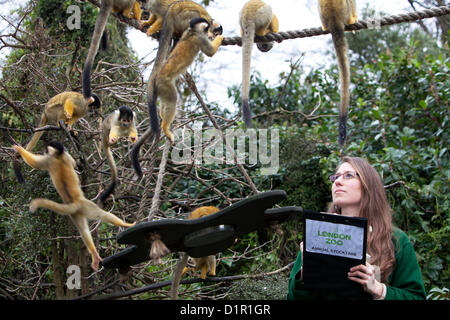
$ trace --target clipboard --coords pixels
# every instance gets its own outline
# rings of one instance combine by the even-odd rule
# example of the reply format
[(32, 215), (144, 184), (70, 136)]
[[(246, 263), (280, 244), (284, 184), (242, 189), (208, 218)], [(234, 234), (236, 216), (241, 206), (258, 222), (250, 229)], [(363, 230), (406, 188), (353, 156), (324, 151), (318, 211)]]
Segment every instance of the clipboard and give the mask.
[(348, 279), (348, 273), (351, 267), (366, 263), (367, 229), (367, 218), (362, 218), (350, 217), (304, 210), (303, 221), (303, 287), (308, 290), (321, 291), (325, 293), (333, 293), (341, 297), (360, 297), (365, 294), (363, 287), (359, 284)]

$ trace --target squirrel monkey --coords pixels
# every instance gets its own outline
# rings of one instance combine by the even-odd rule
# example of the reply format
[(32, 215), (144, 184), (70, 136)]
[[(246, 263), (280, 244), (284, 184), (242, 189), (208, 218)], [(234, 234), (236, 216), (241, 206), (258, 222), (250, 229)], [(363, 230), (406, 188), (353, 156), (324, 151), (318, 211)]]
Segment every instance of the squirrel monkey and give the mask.
[(112, 182), (101, 194), (99, 198), (98, 205), (102, 205), (111, 193), (113, 192), (117, 182), (117, 170), (113, 156), (110, 148), (117, 142), (120, 137), (128, 137), (132, 144), (136, 142), (138, 135), (134, 120), (135, 116), (134, 112), (127, 106), (121, 106), (120, 108), (112, 113), (106, 118), (104, 120), (102, 124), (102, 146), (111, 170), (111, 176)]
[[(200, 50), (210, 58), (216, 53), (223, 40), (223, 35), (215, 36), (209, 22), (203, 18), (195, 18), (190, 21), (190, 26), (183, 34), (181, 38), (173, 50), (168, 57), (154, 81), (154, 86), (149, 82), (148, 96), (150, 115), (156, 114), (156, 103), (158, 96), (161, 100), (161, 109), (160, 114), (162, 121), (161, 126), (170, 141), (173, 143), (174, 139), (173, 134), (170, 130), (170, 126), (174, 119), (176, 111), (177, 93), (175, 81), (178, 76), (185, 72), (187, 68), (191, 65)], [(142, 174), (138, 159), (139, 150), (142, 144), (145, 140), (153, 131), (154, 127), (152, 125), (141, 137), (132, 150), (131, 155), (133, 166), (140, 177)]]
[(147, 7), (151, 14), (150, 18), (146, 21), (141, 24), (141, 27), (147, 26), (149, 27), (146, 33), (149, 37), (161, 30), (163, 24), (163, 20), (169, 8), (169, 6), (177, 0), (148, 0)]
[(33, 199), (30, 204), (30, 211), (34, 212), (39, 208), (45, 208), (60, 214), (69, 216), (79, 231), (83, 241), (92, 257), (92, 261), (91, 268), (97, 272), (99, 264), (102, 260), (97, 251), (91, 236), (88, 224), (88, 219), (92, 220), (99, 219), (115, 226), (130, 227), (135, 224), (127, 223), (114, 215), (101, 209), (93, 202), (85, 198), (80, 186), (80, 181), (74, 169), (76, 165), (75, 160), (64, 149), (63, 145), (59, 142), (50, 142), (47, 148), (47, 153), (43, 155), (34, 154), (15, 144), (13, 148), (24, 160), (29, 165), (34, 168), (48, 171), (54, 186), (56, 190), (63, 200), (64, 204), (59, 203), (46, 199)]
[[(90, 107), (95, 108), (99, 108), (101, 104), (100, 100), (96, 95), (92, 95), (89, 99), (84, 98), (82, 94), (77, 92), (66, 91), (56, 95), (48, 101), (41, 116), (39, 127), (40, 128), (48, 124), (60, 124), (61, 120), (68, 126), (69, 130), (72, 129), (73, 124), (79, 119), (85, 116), (88, 112)], [(25, 149), (31, 152), (45, 131), (39, 131), (34, 133), (31, 139)], [(20, 168), (20, 164), (14, 160), (13, 165), (14, 172), (19, 183), (24, 183), (25, 181)]]
[(344, 146), (346, 139), (346, 127), (349, 103), (350, 101), (350, 67), (348, 57), (348, 46), (344, 30), (346, 25), (350, 25), (357, 22), (356, 4), (354, 0), (319, 0), (319, 10), (323, 31), (330, 31), (335, 49), (338, 64), (340, 83), (340, 103), (339, 126), (338, 132), (339, 132), (338, 142), (340, 147)]
[[(260, 0), (249, 0), (241, 9), (239, 18), (242, 38), (242, 91), (241, 95), (242, 103), (242, 113), (244, 121), (247, 127), (252, 127), (251, 118), (251, 114), (249, 106), (250, 78), (251, 64), (251, 56), (255, 35), (263, 36), (270, 32), (279, 32), (279, 22), (275, 14), (272, 13), (272, 7)], [(273, 46), (273, 42), (264, 42), (260, 43), (257, 43), (257, 47), (260, 51), (265, 52), (269, 51)]]
[[(172, 281), (171, 291), (170, 294), (172, 299), (176, 300), (178, 296), (178, 289), (181, 278), (188, 270), (187, 266), (188, 256), (186, 253), (182, 253), (180, 259), (177, 264)], [(198, 258), (193, 258), (195, 266), (193, 269), (197, 270), (201, 270), (200, 278), (204, 280), (209, 270), (211, 276), (216, 276), (216, 260), (215, 255), (210, 255), (210, 256)], [(195, 209), (188, 217), (188, 219), (197, 219), (218, 212), (219, 210), (216, 206), (205, 206)]]
[[(44, 111), (41, 116), (39, 127), (42, 127), (48, 124), (58, 124), (62, 119), (69, 129), (71, 129), (74, 123), (79, 119), (85, 116), (88, 112), (90, 107), (99, 108), (101, 104), (99, 98), (95, 95), (90, 96), (87, 100), (81, 93), (67, 91), (56, 95), (49, 100), (46, 105)], [(34, 133), (30, 141), (26, 147), (26, 151), (32, 151), (44, 132), (42, 130)]]
[[(148, 87), (147, 96), (151, 131), (155, 137), (159, 136), (159, 122), (156, 107), (154, 107), (156, 102), (150, 99), (157, 97), (152, 94), (155, 90), (155, 80), (166, 60), (170, 52), (172, 39), (181, 37), (184, 32), (189, 28), (192, 20), (196, 18), (202, 18), (206, 20), (212, 28), (211, 32), (215, 35), (221, 35), (223, 30), (220, 24), (216, 21), (214, 21), (204, 7), (192, 1), (185, 0), (183, 1), (176, 1), (170, 5), (164, 18), (160, 36), (158, 49), (154, 64), (148, 83)], [(144, 140), (140, 141), (139, 145), (147, 138), (148, 134), (144, 139)]]
[(111, 12), (118, 12), (128, 18), (133, 18), (140, 21), (142, 12), (139, 3), (135, 0), (102, 0), (95, 26), (89, 49), (84, 66), (82, 78), (83, 88), (83, 94), (86, 98), (91, 96), (91, 71), (95, 57), (98, 51), (101, 39), (102, 39), (108, 18)]

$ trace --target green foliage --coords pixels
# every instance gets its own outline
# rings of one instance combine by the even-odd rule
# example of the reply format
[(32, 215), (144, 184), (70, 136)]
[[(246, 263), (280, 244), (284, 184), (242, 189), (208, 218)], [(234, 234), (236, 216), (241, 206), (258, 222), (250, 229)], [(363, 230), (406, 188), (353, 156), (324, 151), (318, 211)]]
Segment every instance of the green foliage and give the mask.
[(428, 300), (450, 300), (450, 293), (448, 288), (444, 288), (442, 289), (438, 288), (434, 288), (430, 290), (430, 294), (427, 297)]
[[(352, 73), (353, 87), (348, 126), (348, 142), (345, 154), (367, 158), (383, 177), (385, 185), (394, 185), (386, 189), (394, 213), (394, 223), (407, 232), (415, 248), (421, 268), (426, 288), (443, 287), (449, 284), (449, 199), (449, 135), (448, 130), (450, 81), (448, 77), (449, 62), (448, 49), (429, 44), (425, 49), (422, 42), (412, 39), (404, 45), (385, 51), (380, 50), (371, 58), (354, 62)], [(280, 74), (280, 84), (271, 87), (256, 75), (252, 79), (250, 101), (256, 113), (277, 110), (278, 105), (274, 102), (285, 99), (290, 102), (284, 108), (295, 107), (289, 110), (305, 109), (304, 114), (318, 105), (321, 117), (301, 118), (280, 112), (283, 123), (289, 127), (281, 136), (281, 170), (276, 187), (288, 191), (288, 198), (283, 205), (299, 205), (313, 209), (324, 210), (330, 198), (327, 178), (340, 160), (336, 151), (338, 88), (338, 74), (335, 66), (329, 69), (313, 70), (303, 76), (300, 69), (294, 65), (289, 80), (285, 74)], [(275, 121), (270, 115), (258, 118), (258, 125), (265, 126)], [(230, 94), (240, 102), (238, 88), (232, 88)], [(302, 232), (299, 226), (289, 231), (298, 235)], [(283, 88), (287, 88), (286, 97), (279, 98)], [(376, 45), (365, 42), (367, 50)]]
[(286, 280), (286, 276), (280, 275), (275, 275), (271, 276), (268, 276), (262, 279), (253, 279), (249, 278), (233, 283), (231, 287), (230, 293), (227, 297), (227, 299), (234, 300), (282, 300), (286, 299), (288, 288), (288, 283)]

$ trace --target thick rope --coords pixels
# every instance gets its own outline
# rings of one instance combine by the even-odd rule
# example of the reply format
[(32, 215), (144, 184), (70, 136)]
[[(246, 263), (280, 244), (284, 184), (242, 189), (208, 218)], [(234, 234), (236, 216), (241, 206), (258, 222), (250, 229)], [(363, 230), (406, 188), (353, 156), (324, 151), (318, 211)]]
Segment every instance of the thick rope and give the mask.
[[(424, 9), (424, 10), (401, 14), (397, 15), (387, 16), (378, 20), (377, 19), (373, 19), (366, 21), (361, 20), (354, 24), (346, 27), (346, 31), (355, 31), (365, 29), (371, 29), (403, 23), (416, 21), (431, 18), (438, 17), (450, 14), (450, 5)], [(321, 27), (293, 31), (289, 31), (274, 33), (269, 33), (264, 36), (255, 36), (255, 42), (262, 42), (273, 41), (280, 42), (287, 40), (317, 36), (328, 34), (330, 31), (323, 31)], [(120, 14), (112, 13), (112, 14), (121, 21), (145, 33), (148, 27), (141, 28), (137, 20), (127, 18)], [(241, 37), (225, 37), (221, 46), (234, 45), (242, 46), (242, 41)], [(100, 6), (100, 2), (97, 0), (88, 0), (89, 2), (98, 7)]]
[[(408, 22), (413, 22), (419, 20), (436, 17), (444, 16), (450, 13), (450, 5), (448, 5), (419, 11), (391, 16), (388, 16), (378, 20), (374, 19), (367, 21), (363, 21), (361, 20), (354, 24), (346, 27), (346, 31), (355, 31), (365, 29), (370, 29)], [(275, 41), (280, 43), (285, 40), (310, 37), (324, 35), (330, 33), (329, 31), (323, 31), (321, 27), (317, 28), (311, 28), (295, 31), (290, 31), (274, 33), (269, 33), (264, 36), (255, 36), (255, 42), (260, 42)], [(242, 46), (241, 37), (225, 37), (222, 43), (222, 46), (231, 45), (235, 45)]]

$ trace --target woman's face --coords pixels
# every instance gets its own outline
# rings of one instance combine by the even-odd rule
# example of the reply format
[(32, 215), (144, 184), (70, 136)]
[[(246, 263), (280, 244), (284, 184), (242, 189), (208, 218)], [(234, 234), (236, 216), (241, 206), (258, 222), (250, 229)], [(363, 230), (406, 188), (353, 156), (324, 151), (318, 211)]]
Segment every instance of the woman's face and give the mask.
[[(361, 199), (362, 191), (360, 178), (356, 174), (356, 172), (352, 165), (346, 162), (340, 166), (336, 172), (337, 175), (341, 175), (333, 182), (332, 189), (332, 198), (334, 204), (341, 208), (342, 214), (348, 216), (359, 216), (359, 207)], [(353, 173), (355, 177), (348, 179), (344, 179), (344, 173), (348, 173), (346, 172)], [(349, 175), (345, 175), (348, 177)]]

